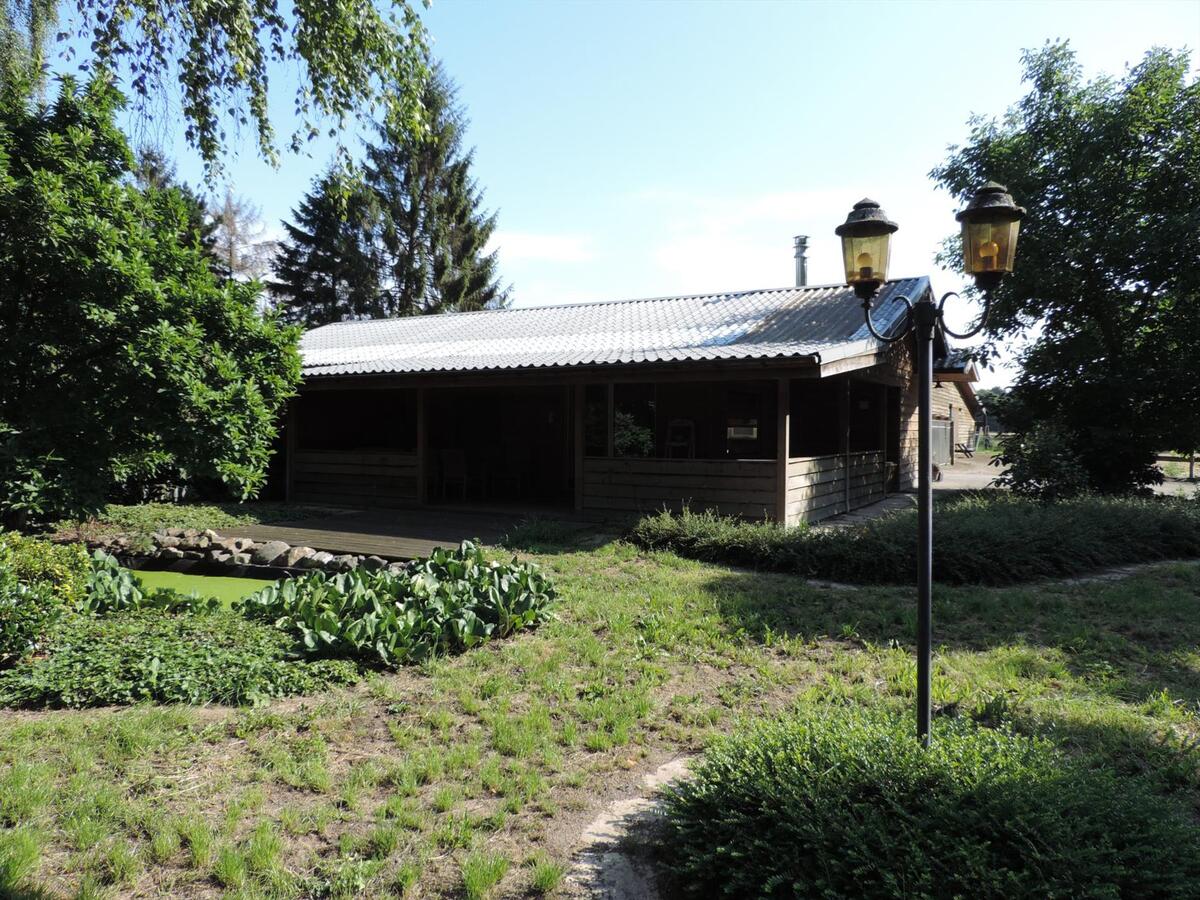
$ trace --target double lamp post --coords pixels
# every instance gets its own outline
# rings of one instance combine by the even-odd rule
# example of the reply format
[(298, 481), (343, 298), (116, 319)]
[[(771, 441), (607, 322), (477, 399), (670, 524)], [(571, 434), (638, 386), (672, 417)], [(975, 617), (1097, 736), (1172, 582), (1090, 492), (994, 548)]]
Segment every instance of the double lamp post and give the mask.
[(897, 299), (907, 307), (903, 320), (880, 334), (872, 319), (872, 304), (887, 278), (891, 236), (899, 227), (888, 219), (878, 203), (868, 199), (860, 200), (835, 232), (841, 239), (847, 281), (861, 301), (868, 330), (878, 340), (891, 344), (915, 333), (918, 388), (918, 645), (917, 668), (917, 735), (922, 744), (928, 747), (931, 716), (931, 670), (932, 502), (931, 417), (933, 370), (933, 340), (939, 325), (944, 332), (963, 340), (979, 333), (985, 325), (993, 291), (1013, 268), (1020, 220), (1026, 215), (1002, 185), (990, 182), (977, 191), (967, 207), (955, 216), (962, 225), (963, 265), (984, 295), (984, 309), (977, 326), (962, 335), (945, 326), (944, 307), (953, 292), (943, 295), (936, 304), (928, 292), (915, 299), (901, 296)]

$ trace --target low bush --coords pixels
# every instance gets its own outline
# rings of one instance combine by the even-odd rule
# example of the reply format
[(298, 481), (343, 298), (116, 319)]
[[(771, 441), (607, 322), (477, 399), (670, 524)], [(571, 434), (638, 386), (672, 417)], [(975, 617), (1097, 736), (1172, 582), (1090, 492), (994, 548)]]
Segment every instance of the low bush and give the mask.
[(1184, 808), (1153, 792), (1145, 783), (1068, 759), (1048, 744), (960, 720), (937, 728), (932, 748), (923, 751), (911, 734), (911, 723), (873, 713), (844, 710), (761, 724), (744, 735), (715, 744), (705, 754), (692, 779), (666, 791), (667, 822), (660, 851), (684, 894), (707, 897), (1059, 897), (1190, 898), (1200, 877), (1200, 833)]
[(12, 571), (19, 582), (30, 587), (47, 586), (65, 605), (73, 607), (80, 603), (86, 595), (87, 582), (91, 569), (91, 562), (84, 548), (78, 544), (57, 544), (12, 532), (2, 532), (0, 536), (0, 551), (3, 555), (3, 565)]
[(456, 550), (439, 550), (402, 572), (357, 570), (331, 577), (317, 571), (267, 588), (242, 602), (246, 615), (271, 621), (280, 629), (296, 635), (310, 653), (375, 660), (390, 665), (419, 661), (435, 654), (470, 648), (491, 638), (499, 638), (545, 619), (554, 596), (554, 588), (534, 563), (489, 561), (478, 547), (466, 541)]
[(163, 702), (247, 704), (290, 694), (313, 692), (330, 684), (355, 682), (360, 673), (353, 663), (332, 660), (306, 661), (296, 659), (293, 639), (277, 630), (226, 612), (203, 616), (165, 614), (158, 610), (141, 610), (105, 617), (77, 616), (58, 625), (50, 639), (47, 655), (0, 673), (0, 704), (10, 706), (81, 707), (149, 701)]
[[(1120, 498), (1088, 496), (1048, 504), (998, 491), (984, 491), (964, 495), (935, 504), (934, 578), (942, 583), (1000, 585), (1075, 575), (1107, 567), (1146, 561), (1200, 557), (1200, 502), (1176, 497)], [(914, 578), (917, 549), (916, 512), (898, 512), (858, 526), (830, 529), (751, 522), (684, 510), (680, 515), (665, 511), (641, 518), (629, 534), (630, 540), (644, 549), (667, 550), (695, 559), (774, 570), (851, 583), (908, 583)]]
[(220, 601), (212, 597), (201, 597), (195, 594), (184, 594), (168, 588), (159, 588), (149, 592), (145, 591), (133, 573), (123, 568), (115, 557), (97, 549), (91, 559), (92, 570), (88, 578), (86, 594), (80, 609), (84, 612), (101, 615), (116, 612), (144, 609), (157, 609), (162, 611), (202, 613), (213, 612), (221, 608)]
[(19, 583), (12, 569), (6, 563), (7, 548), (0, 546), (0, 668), (11, 665), (29, 653), (38, 649), (45, 637), (64, 614), (64, 607), (57, 600), (47, 585), (30, 586)]

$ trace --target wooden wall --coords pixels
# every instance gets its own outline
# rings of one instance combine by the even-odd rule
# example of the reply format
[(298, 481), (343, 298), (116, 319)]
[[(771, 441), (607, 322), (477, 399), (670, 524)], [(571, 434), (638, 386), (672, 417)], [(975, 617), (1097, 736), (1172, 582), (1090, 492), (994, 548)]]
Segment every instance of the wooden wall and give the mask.
[(417, 502), (418, 459), (416, 454), (393, 451), (352, 451), (294, 450), (290, 468), (291, 487), (290, 502), (324, 503), (349, 507), (372, 506), (405, 506)]
[(755, 519), (773, 517), (776, 506), (776, 464), (774, 460), (729, 460), (660, 459), (584, 457), (582, 503), (585, 510), (638, 513), (651, 512), (666, 507), (677, 511), (686, 504), (695, 510), (712, 509), (726, 515), (735, 515)]
[(886, 493), (884, 455), (881, 450), (790, 459), (788, 466), (787, 501), (787, 520), (790, 525), (800, 522), (815, 522), (883, 499)]
[[(918, 436), (919, 428), (917, 386), (912, 348), (909, 341), (903, 341), (889, 364), (890, 369), (902, 377), (899, 430), (900, 456), (899, 463), (899, 489), (904, 490), (915, 490), (917, 486), (916, 469), (918, 458)], [(965, 440), (974, 428), (974, 419), (957, 383), (946, 382), (938, 383), (935, 376), (932, 398), (933, 402), (932, 415), (934, 421), (953, 419), (952, 445)]]

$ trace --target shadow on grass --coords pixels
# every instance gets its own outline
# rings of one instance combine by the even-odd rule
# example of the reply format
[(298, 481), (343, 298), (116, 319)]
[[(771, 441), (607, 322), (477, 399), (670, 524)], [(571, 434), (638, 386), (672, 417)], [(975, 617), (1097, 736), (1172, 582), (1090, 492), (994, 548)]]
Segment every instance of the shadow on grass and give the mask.
[[(982, 652), (1005, 646), (1024, 645), (1059, 650), (1068, 670), (1099, 690), (1127, 703), (1149, 703), (1166, 690), (1172, 698), (1194, 707), (1200, 700), (1200, 563), (1166, 564), (1119, 580), (1073, 584), (1051, 583), (1010, 588), (934, 587), (934, 647)], [(916, 616), (915, 587), (821, 588), (796, 577), (754, 572), (726, 572), (708, 581), (704, 588), (711, 593), (724, 620), (756, 641), (775, 636), (853, 638), (878, 646), (914, 647)]]

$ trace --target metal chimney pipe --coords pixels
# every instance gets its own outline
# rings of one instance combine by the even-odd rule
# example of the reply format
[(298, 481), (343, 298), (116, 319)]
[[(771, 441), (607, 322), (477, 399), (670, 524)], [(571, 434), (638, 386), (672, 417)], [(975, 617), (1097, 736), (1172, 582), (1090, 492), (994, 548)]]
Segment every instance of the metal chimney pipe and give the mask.
[(794, 239), (795, 273), (795, 282), (797, 287), (801, 287), (806, 286), (808, 281), (807, 270), (807, 259), (808, 235), (796, 235)]

